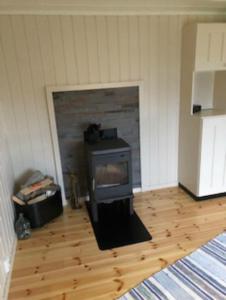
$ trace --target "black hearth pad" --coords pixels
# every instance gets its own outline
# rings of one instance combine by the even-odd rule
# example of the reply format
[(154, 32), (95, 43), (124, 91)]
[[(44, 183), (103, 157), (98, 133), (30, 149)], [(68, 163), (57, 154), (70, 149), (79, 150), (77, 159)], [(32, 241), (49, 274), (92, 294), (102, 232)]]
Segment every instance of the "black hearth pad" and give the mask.
[(137, 215), (136, 212), (131, 216), (128, 215), (128, 211), (122, 201), (118, 201), (110, 204), (98, 204), (99, 218), (99, 222), (95, 223), (92, 219), (90, 212), (89, 206), (87, 203), (87, 207), (97, 242), (100, 250), (105, 250), (124, 246), (134, 244), (151, 240), (152, 238), (151, 236)]

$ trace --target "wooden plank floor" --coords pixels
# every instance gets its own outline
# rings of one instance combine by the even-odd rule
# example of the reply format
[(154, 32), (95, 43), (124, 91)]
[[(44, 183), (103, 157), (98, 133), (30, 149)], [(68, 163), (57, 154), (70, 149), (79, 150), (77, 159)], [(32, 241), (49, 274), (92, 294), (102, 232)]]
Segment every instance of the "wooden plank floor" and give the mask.
[(221, 198), (199, 202), (193, 200), (179, 188), (173, 188), (137, 194), (135, 198), (135, 209), (145, 225), (153, 236), (152, 241), (142, 243), (105, 251), (100, 251), (97, 246), (90, 222), (85, 207), (76, 212), (66, 208), (64, 215), (41, 229), (33, 231), (32, 238), (18, 243), (9, 296), (10, 300), (30, 299), (81, 300), (102, 300), (115, 299), (147, 277), (169, 264), (184, 256), (226, 229), (226, 198)]

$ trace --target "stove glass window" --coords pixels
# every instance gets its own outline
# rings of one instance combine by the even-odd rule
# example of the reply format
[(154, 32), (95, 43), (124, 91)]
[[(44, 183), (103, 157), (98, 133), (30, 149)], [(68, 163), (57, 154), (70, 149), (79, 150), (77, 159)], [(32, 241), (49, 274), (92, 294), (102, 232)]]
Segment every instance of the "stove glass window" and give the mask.
[(108, 163), (97, 165), (96, 168), (95, 173), (96, 187), (99, 188), (115, 187), (120, 185), (124, 185), (128, 184), (129, 180), (128, 175), (128, 163), (126, 162), (119, 162), (117, 163)]

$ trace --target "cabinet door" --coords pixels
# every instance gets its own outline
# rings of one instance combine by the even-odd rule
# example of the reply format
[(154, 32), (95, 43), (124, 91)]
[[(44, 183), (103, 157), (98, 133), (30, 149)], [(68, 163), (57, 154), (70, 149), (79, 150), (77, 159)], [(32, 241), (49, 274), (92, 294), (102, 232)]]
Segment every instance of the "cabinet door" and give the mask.
[(197, 26), (196, 49), (196, 53), (195, 70), (199, 71), (216, 70), (226, 70), (226, 24), (219, 23), (217, 24), (200, 24)]
[(226, 116), (218, 117), (208, 118), (204, 118), (202, 124), (202, 137), (201, 144), (200, 163), (199, 186), (199, 196), (202, 196), (226, 192)]

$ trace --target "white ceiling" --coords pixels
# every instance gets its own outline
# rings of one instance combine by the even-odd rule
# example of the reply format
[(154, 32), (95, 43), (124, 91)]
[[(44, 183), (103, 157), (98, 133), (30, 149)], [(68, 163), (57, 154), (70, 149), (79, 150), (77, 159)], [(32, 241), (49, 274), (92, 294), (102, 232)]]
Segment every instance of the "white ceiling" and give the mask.
[(138, 15), (147, 14), (181, 14), (185, 13), (196, 14), (222, 14), (226, 13), (226, 0), (0, 0), (0, 14), (63, 14), (98, 15), (113, 15), (134, 14)]

